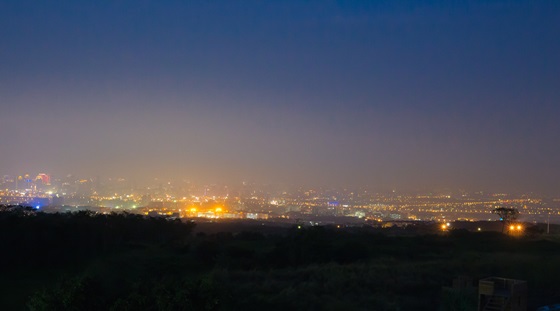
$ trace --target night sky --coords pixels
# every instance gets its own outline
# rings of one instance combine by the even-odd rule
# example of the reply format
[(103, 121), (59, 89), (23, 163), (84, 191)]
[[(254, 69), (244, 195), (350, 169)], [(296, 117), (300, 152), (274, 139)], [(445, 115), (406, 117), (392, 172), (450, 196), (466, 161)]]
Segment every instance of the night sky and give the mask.
[(532, 191), (559, 194), (560, 185), (560, 1), (127, 1), (0, 1), (0, 174), (47, 173), (60, 176), (72, 173), (86, 177), (95, 176), (133, 178), (144, 181), (153, 178), (179, 178), (204, 182), (258, 182), (337, 186), (346, 185), (408, 190), (441, 188), (496, 191)]

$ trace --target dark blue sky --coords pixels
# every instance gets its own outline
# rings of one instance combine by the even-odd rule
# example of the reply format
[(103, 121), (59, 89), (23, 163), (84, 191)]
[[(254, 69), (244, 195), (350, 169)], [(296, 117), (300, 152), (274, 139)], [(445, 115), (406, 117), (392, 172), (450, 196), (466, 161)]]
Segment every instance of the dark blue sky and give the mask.
[(144, 1), (0, 1), (0, 172), (10, 174), (45, 171), (49, 173), (152, 178), (180, 177), (203, 181), (253, 181), (327, 185), (369, 185), (380, 188), (425, 189), (440, 187), (502, 191), (540, 191), (560, 194), (560, 1)]

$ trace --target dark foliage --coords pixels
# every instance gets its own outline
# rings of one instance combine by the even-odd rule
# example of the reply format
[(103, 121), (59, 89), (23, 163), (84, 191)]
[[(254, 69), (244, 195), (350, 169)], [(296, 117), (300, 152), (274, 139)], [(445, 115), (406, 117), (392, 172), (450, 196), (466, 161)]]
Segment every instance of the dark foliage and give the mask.
[(552, 303), (560, 299), (560, 292), (555, 275), (560, 275), (558, 241), (533, 235), (529, 238), (513, 237), (495, 232), (450, 231), (446, 234), (389, 236), (363, 228), (338, 229), (326, 227), (294, 228), (281, 235), (267, 235), (257, 232), (222, 233), (189, 235), (194, 225), (128, 214), (99, 215), (85, 212), (74, 214), (37, 214), (18, 209), (0, 212), (0, 233), (4, 236), (0, 243), (4, 251), (1, 260), (4, 267), (10, 267), (2, 281), (2, 309), (57, 310), (281, 310), (467, 310), (473, 306), (473, 294), (446, 290), (456, 275), (468, 275), (474, 280), (492, 275), (528, 280), (530, 304), (535, 305)]
[(77, 260), (90, 258), (124, 248), (133, 248), (138, 245), (153, 244), (183, 244), (194, 226), (177, 220), (168, 220), (161, 218), (152, 218), (130, 213), (98, 214), (91, 212), (83, 211), (75, 213), (57, 214), (36, 213), (28, 214), (23, 210), (17, 209), (0, 213), (0, 245), (0, 249), (10, 250), (4, 253), (10, 256), (0, 256), (0, 264), (5, 265), (23, 264), (34, 265), (39, 261), (42, 265), (50, 266), (65, 265)]

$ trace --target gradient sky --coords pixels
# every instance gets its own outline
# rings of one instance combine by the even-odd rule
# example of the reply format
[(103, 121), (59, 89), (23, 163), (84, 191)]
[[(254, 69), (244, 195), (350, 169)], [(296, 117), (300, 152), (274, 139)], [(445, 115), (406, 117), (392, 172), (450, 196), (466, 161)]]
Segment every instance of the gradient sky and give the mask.
[(500, 191), (536, 191), (560, 194), (560, 1), (131, 1), (0, 1), (0, 173), (13, 174), (45, 172), (57, 175), (72, 173), (85, 176), (117, 176), (146, 179), (154, 177), (227, 182), (251, 181), (325, 185), (368, 185), (381, 188), (424, 189), (439, 187)]

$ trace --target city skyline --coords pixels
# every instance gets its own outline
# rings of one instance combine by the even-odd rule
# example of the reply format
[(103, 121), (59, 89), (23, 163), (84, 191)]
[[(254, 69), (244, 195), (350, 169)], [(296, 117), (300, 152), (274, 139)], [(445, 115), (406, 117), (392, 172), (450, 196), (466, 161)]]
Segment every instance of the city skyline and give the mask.
[(0, 143), (3, 147), (0, 173), (41, 172), (57, 175), (114, 176), (146, 182), (154, 178), (233, 183), (241, 181), (341, 187), (347, 185), (407, 190), (444, 188), (506, 192), (538, 192), (557, 196), (560, 192), (560, 166), (557, 159), (560, 152), (560, 78), (560, 3), (553, 1), (482, 1), (457, 4), (442, 1), (418, 2), (243, 2), (146, 2), (90, 3), (79, 1), (45, 4), (32, 1), (0, 1), (0, 66)]
[(234, 185), (222, 184), (205, 184), (183, 181), (154, 180), (151, 185), (138, 185), (137, 181), (120, 178), (83, 178), (76, 176), (57, 177), (44, 174), (32, 175), (26, 174), (18, 176), (3, 175), (0, 179), (0, 207), (7, 208), (21, 206), (46, 213), (86, 211), (96, 213), (126, 212), (154, 217), (168, 217), (186, 219), (195, 218), (201, 221), (212, 219), (259, 219), (283, 223), (305, 220), (313, 225), (343, 223), (356, 225), (391, 226), (394, 221), (399, 221), (401, 225), (436, 222), (445, 224), (444, 230), (454, 222), (496, 221), (495, 208), (511, 208), (521, 213), (519, 220), (525, 223), (560, 223), (559, 198), (542, 196), (534, 193), (514, 194), (479, 191), (475, 192), (443, 190), (422, 192), (378, 191), (366, 188), (343, 188), (299, 187), (280, 185), (246, 183)]
[[(0, 172), (0, 190), (31, 189), (25, 185), (40, 183), (46, 185), (50, 185), (54, 183), (73, 183), (81, 181), (91, 183), (108, 183), (116, 182), (126, 185), (127, 189), (134, 190), (153, 189), (162, 185), (191, 185), (199, 187), (229, 187), (236, 188), (250, 186), (259, 189), (275, 189), (275, 191), (288, 190), (293, 191), (297, 189), (302, 190), (306, 189), (325, 190), (364, 191), (372, 193), (392, 193), (396, 195), (423, 195), (427, 194), (434, 195), (476, 193), (488, 195), (514, 195), (521, 196), (525, 195), (552, 198), (559, 198), (560, 194), (537, 191), (522, 190), (518, 191), (502, 191), (490, 188), (477, 188), (471, 189), (445, 186), (432, 188), (424, 186), (419, 186), (407, 188), (401, 187), (382, 187), (369, 184), (347, 184), (337, 185), (305, 183), (269, 181), (262, 182), (253, 180), (235, 180), (231, 181), (217, 180), (196, 180), (185, 176), (174, 178), (167, 176), (154, 177), (146, 176), (136, 179), (118, 175), (106, 176), (97, 174), (93, 176), (81, 174), (52, 174), (45, 171), (32, 172), (27, 171), (14, 174), (12, 173)], [(6, 183), (12, 185), (6, 187)], [(14, 186), (20, 184), (19, 188)]]

